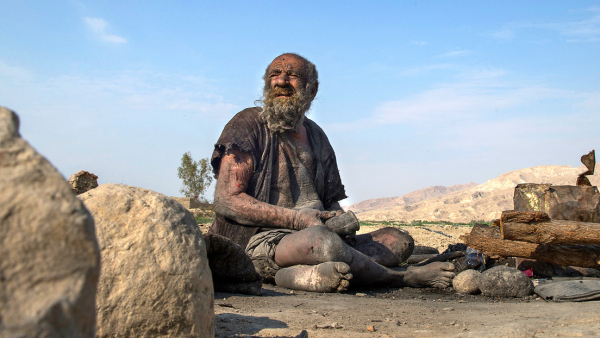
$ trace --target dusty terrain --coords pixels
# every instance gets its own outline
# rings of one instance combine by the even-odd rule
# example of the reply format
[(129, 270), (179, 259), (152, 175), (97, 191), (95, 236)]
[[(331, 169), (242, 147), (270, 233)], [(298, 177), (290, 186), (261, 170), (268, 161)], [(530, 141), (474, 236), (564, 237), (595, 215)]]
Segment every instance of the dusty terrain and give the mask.
[[(441, 290), (433, 289), (391, 289), (383, 288), (355, 289), (339, 294), (321, 294), (293, 291), (267, 284), (263, 286), (263, 295), (259, 297), (222, 293), (215, 293), (215, 321), (217, 337), (296, 337), (305, 329), (310, 337), (509, 337), (600, 336), (600, 302), (574, 303), (558, 303), (548, 302), (536, 297), (524, 299), (494, 299), (479, 295), (469, 296), (456, 294), (452, 289)], [(432, 246), (443, 252), (448, 244), (460, 243), (458, 236), (469, 232), (471, 228), (467, 226), (454, 226), (426, 225), (421, 227), (401, 227), (414, 237), (417, 245)], [(370, 232), (378, 227), (361, 227), (361, 232)], [(369, 331), (371, 325), (375, 331)]]
[[(393, 220), (409, 222), (415, 220), (462, 222), (468, 223), (473, 220), (480, 220), (489, 221), (499, 217), (502, 211), (513, 209), (513, 201), (514, 187), (520, 183), (550, 183), (556, 185), (574, 185), (578, 175), (586, 170), (584, 166), (575, 168), (568, 166), (547, 165), (517, 170), (505, 173), (480, 185), (470, 188), (440, 195), (409, 204), (405, 203), (403, 198), (396, 198), (396, 205), (386, 202), (381, 204), (381, 208), (357, 213), (357, 217), (362, 221), (388, 221)], [(592, 176), (588, 176), (592, 184), (596, 186), (600, 185), (600, 172)], [(419, 191), (404, 196), (409, 196)], [(353, 206), (347, 207), (352, 210)], [(364, 209), (358, 208), (357, 211)]]
[[(296, 292), (266, 284), (261, 297), (221, 293), (215, 293), (215, 321), (217, 337), (296, 337), (305, 329), (310, 337), (549, 337), (559, 336), (568, 337), (600, 337), (600, 307), (598, 302), (576, 303), (561, 303), (545, 302), (539, 298), (523, 299), (494, 299), (481, 296), (466, 296), (455, 294), (452, 290), (418, 289), (386, 289), (354, 290), (340, 294), (320, 294), (304, 292)], [(370, 326), (374, 328), (374, 332), (369, 331)]]

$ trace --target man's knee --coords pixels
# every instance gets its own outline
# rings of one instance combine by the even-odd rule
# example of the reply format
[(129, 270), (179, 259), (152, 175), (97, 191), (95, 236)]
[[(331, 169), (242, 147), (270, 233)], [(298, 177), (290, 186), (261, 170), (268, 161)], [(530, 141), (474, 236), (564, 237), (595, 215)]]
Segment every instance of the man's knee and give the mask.
[(405, 261), (412, 253), (414, 249), (414, 239), (408, 233), (397, 228), (388, 227), (377, 230), (377, 235), (375, 236), (377, 241), (385, 245), (392, 250), (395, 254), (401, 261)]
[(332, 261), (347, 262), (351, 260), (351, 254), (348, 249), (350, 249), (338, 235), (330, 230), (325, 226), (312, 226), (302, 231), (309, 231), (308, 242), (309, 242), (307, 248), (311, 254), (317, 257), (320, 261), (325, 262)]

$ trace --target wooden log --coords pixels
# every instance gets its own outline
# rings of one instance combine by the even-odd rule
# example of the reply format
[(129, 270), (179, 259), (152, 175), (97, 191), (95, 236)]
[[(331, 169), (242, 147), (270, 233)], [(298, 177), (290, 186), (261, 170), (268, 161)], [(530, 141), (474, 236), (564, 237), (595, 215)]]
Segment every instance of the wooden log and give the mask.
[(500, 227), (502, 238), (506, 240), (524, 241), (525, 242), (541, 244), (564, 244), (566, 245), (577, 244), (600, 245), (600, 223), (594, 223), (582, 222), (563, 220), (555, 220), (551, 221), (533, 222), (528, 223), (512, 222), (506, 222), (502, 221)]
[(547, 222), (551, 220), (549, 216), (545, 212), (537, 211), (520, 211), (510, 210), (508, 211), (503, 211), (501, 217), (501, 222), (517, 222), (521, 223), (542, 222)]
[(600, 269), (600, 245), (566, 245), (536, 244), (519, 241), (507, 240), (503, 239), (501, 233), (500, 228), (477, 224), (473, 228), (470, 234), (465, 239), (465, 244), (493, 257), (517, 257), (530, 258), (559, 265), (568, 266), (573, 266)]

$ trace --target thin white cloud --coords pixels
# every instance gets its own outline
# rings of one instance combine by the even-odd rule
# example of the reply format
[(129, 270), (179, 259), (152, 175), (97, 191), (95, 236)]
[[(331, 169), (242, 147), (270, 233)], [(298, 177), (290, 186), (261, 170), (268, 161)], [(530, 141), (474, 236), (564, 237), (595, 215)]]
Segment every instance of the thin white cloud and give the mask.
[(532, 24), (529, 26), (541, 29), (547, 29), (556, 31), (569, 42), (589, 42), (600, 41), (600, 7), (593, 7), (588, 10), (594, 14), (591, 18), (583, 20), (541, 24)]
[(497, 30), (490, 33), (488, 35), (496, 39), (505, 40), (509, 40), (513, 39), (515, 34), (514, 30), (507, 28), (503, 28), (498, 30)]
[(457, 50), (459, 51), (454, 51), (439, 55), (439, 57), (444, 57), (448, 58), (453, 57), (458, 57), (468, 55), (472, 53), (472, 51), (466, 50)]
[(123, 44), (127, 42), (125, 38), (116, 35), (110, 34), (106, 31), (109, 26), (108, 22), (101, 18), (85, 17), (83, 20), (87, 25), (90, 30), (101, 40), (107, 42), (118, 44)]
[(510, 23), (497, 30), (487, 34), (489, 36), (496, 39), (509, 40), (514, 38), (516, 30), (532, 28), (537, 29), (548, 30), (557, 32), (566, 42), (595, 42), (600, 41), (600, 7), (592, 7), (586, 10), (593, 15), (585, 19), (579, 20), (556, 22), (543, 23), (517, 22)]
[(507, 72), (500, 69), (474, 69), (463, 71), (458, 77), (459, 81), (454, 83), (439, 84), (434, 88), (422, 91), (408, 98), (383, 102), (373, 109), (372, 115), (362, 120), (328, 125), (327, 128), (336, 131), (351, 131), (369, 128), (376, 128), (381, 125), (407, 124), (414, 125), (422, 125), (474, 120), (480, 119), (498, 114), (513, 113), (532, 107), (541, 102), (552, 100), (566, 100), (575, 107), (587, 110), (600, 104), (598, 95), (590, 95), (567, 90), (557, 89), (534, 84), (520, 83), (504, 79)]

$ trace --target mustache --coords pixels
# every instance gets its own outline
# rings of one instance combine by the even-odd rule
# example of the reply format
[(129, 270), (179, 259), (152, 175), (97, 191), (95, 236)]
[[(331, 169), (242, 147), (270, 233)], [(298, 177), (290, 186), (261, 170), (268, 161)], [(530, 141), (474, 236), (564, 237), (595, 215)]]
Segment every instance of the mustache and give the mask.
[(289, 96), (293, 96), (295, 93), (295, 89), (290, 85), (286, 85), (288, 86), (276, 86), (270, 91), (270, 95), (268, 96), (274, 97), (282, 95)]

